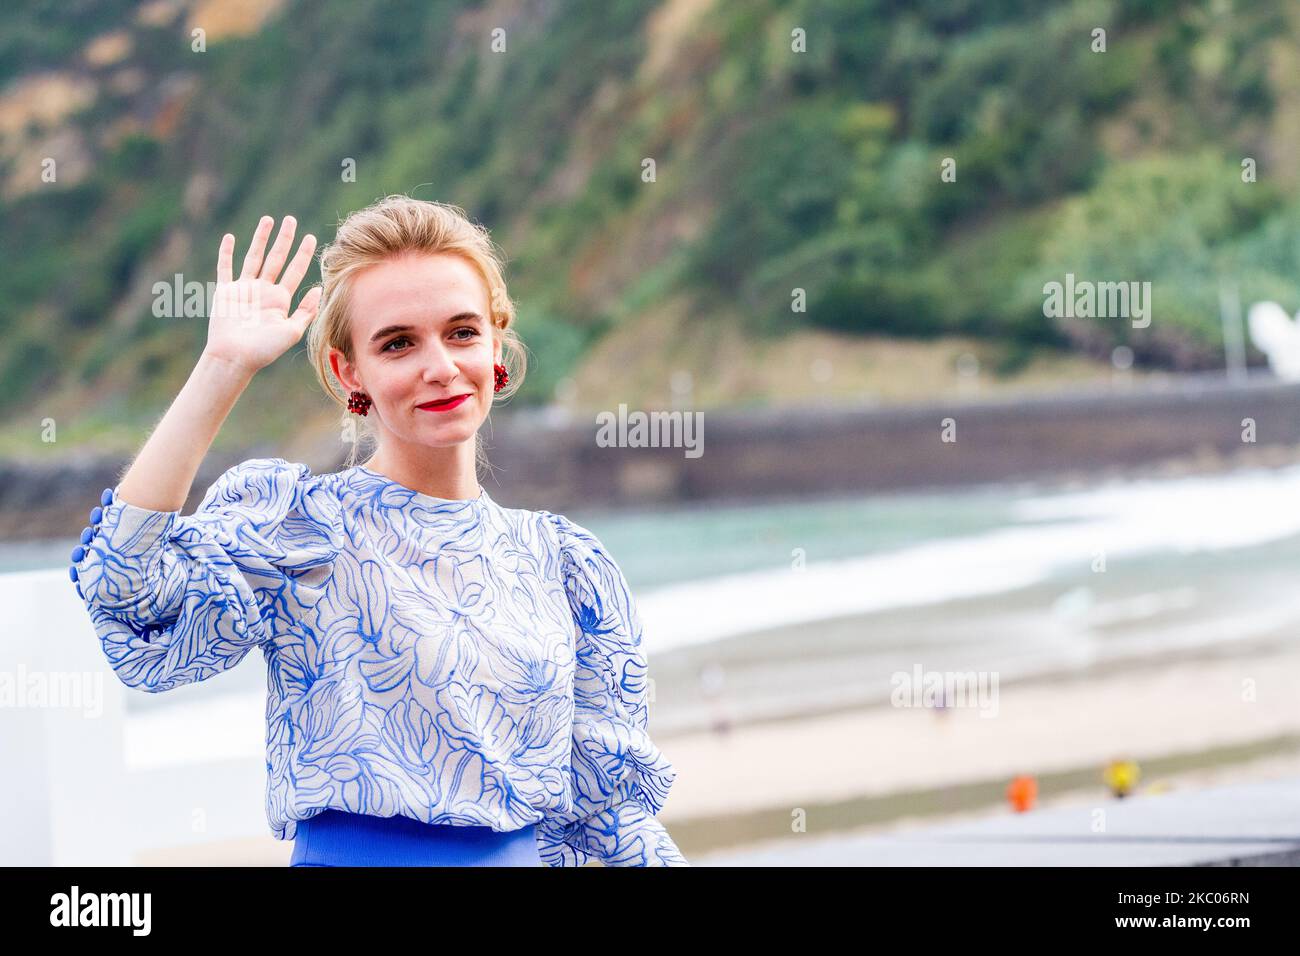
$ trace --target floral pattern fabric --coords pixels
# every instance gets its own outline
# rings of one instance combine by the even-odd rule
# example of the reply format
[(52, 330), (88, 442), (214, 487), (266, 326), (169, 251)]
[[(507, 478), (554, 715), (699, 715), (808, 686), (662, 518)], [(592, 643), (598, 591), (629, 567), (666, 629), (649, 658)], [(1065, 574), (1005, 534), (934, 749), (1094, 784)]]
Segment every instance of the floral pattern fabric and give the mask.
[(361, 466), (316, 476), (304, 465), (271, 458), (246, 460), (220, 476), (192, 516), (134, 507), (106, 488), (75, 551), (70, 572), (112, 668), (125, 685), (154, 693), (214, 677), (259, 648), (267, 661), (266, 811), (275, 837), (293, 840), (298, 822), (328, 807), (381, 816), (404, 815), (426, 823), (483, 826), (504, 832), (535, 823), (541, 859), (548, 865), (689, 866), (657, 818), (677, 773), (648, 735), (648, 686), (640, 620), (622, 572), (594, 534), (559, 514), (501, 507), (484, 492), (477, 500), (445, 500), (421, 494)]

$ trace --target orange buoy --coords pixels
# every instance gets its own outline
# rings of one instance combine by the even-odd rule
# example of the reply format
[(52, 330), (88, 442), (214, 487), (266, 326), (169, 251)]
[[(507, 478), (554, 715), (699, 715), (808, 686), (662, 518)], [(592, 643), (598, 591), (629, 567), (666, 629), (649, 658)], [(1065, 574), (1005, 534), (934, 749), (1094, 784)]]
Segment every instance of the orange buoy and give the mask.
[(1014, 778), (1009, 785), (1007, 791), (1007, 798), (1015, 812), (1025, 812), (1033, 808), (1037, 795), (1037, 782), (1033, 776), (1021, 775)]

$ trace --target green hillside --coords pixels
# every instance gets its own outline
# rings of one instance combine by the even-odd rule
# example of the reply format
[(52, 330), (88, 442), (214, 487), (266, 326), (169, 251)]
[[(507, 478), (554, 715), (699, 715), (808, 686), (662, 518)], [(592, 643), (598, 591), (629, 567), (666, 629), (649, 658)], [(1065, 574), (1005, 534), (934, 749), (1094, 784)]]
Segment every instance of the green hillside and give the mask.
[[(59, 421), (60, 441), (113, 443), (154, 419), (182, 382), (204, 342), (206, 320), (154, 317), (151, 290), (157, 281), (213, 279), (219, 236), (234, 231), (243, 247), (259, 214), (292, 215), (325, 242), (340, 217), (392, 191), (457, 203), (489, 227), (510, 257), (507, 274), (534, 362), (517, 404), (547, 403), (561, 383), (590, 383), (585, 401), (655, 401), (671, 369), (690, 368), (699, 382), (713, 368), (768, 356), (763, 370), (699, 390), (712, 404), (762, 402), (792, 389), (781, 381), (782, 341), (840, 343), (843, 356), (881, 337), (970, 343), (990, 371), (1009, 376), (1043, 358), (1106, 360), (1117, 343), (1132, 346), (1140, 369), (1195, 369), (1221, 366), (1218, 279), (1233, 276), (1247, 301), (1266, 296), (1300, 308), (1300, 196), (1293, 152), (1300, 144), (1299, 13), (1281, 0), (1247, 3), (795, 0), (552, 3), (346, 0), (273, 3), (37, 2), (10, 4), (0, 45), (0, 220), (5, 436), (34, 443), (43, 418)], [(1124, 320), (1054, 321), (1044, 317), (1042, 286), (1069, 273), (1101, 280), (1152, 282), (1153, 322), (1143, 330)], [(299, 350), (261, 375), (240, 427), (272, 439), (323, 403)], [(840, 396), (871, 386), (865, 377), (835, 383)], [(792, 289), (805, 289), (807, 311), (791, 311)], [(41, 181), (45, 157), (57, 159), (57, 180)], [(206, 30), (206, 51), (192, 50), (194, 28)], [(491, 50), (494, 29), (504, 29), (506, 52)], [(1245, 158), (1255, 162), (1257, 182), (1242, 181)], [(1106, 51), (1095, 52), (1094, 29), (1106, 30)], [(955, 160), (955, 181), (940, 177), (946, 159)], [(643, 181), (644, 160), (654, 159), (655, 181)], [(355, 183), (343, 178), (344, 161), (355, 160)]]

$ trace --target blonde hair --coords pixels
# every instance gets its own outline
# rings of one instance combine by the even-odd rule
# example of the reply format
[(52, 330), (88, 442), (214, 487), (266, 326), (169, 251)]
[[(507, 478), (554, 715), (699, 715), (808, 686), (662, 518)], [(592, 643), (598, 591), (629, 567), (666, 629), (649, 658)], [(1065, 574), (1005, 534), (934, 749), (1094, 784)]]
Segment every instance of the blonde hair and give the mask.
[[(321, 386), (342, 411), (347, 411), (347, 393), (329, 365), (330, 348), (339, 349), (353, 365), (351, 291), (354, 276), (364, 269), (407, 253), (459, 255), (479, 272), (489, 292), (490, 323), (502, 346), (502, 362), (507, 368), (510, 382), (496, 395), (498, 399), (509, 399), (521, 386), (527, 367), (526, 351), (513, 326), (516, 309), (507, 292), (503, 275), (504, 260), (486, 228), (471, 221), (459, 206), (393, 194), (341, 219), (334, 239), (320, 250), (322, 296), (318, 314), (308, 328), (308, 353)], [(345, 466), (357, 464), (360, 437), (368, 439), (373, 452), (379, 437), (362, 416), (347, 416), (359, 426)], [(481, 435), (475, 434), (475, 466), (487, 465)]]

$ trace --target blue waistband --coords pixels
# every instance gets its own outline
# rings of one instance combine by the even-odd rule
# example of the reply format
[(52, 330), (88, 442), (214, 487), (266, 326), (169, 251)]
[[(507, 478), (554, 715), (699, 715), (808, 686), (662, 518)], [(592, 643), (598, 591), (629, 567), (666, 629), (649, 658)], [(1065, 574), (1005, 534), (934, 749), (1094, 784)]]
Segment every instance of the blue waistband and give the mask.
[(290, 866), (542, 866), (536, 843), (535, 824), (510, 832), (495, 832), (490, 827), (428, 824), (403, 816), (381, 817), (328, 808), (298, 824)]

